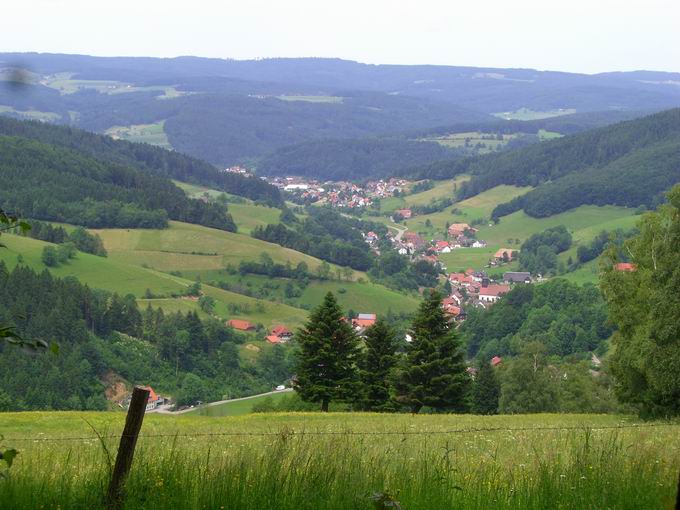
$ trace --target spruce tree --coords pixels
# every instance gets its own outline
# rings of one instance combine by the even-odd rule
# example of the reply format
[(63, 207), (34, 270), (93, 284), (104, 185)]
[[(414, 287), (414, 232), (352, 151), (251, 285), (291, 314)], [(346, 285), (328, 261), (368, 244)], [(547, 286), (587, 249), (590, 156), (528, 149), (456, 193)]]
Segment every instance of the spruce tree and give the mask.
[(441, 306), (441, 294), (432, 290), (424, 299), (412, 323), (411, 331), (412, 341), (407, 348), (407, 354), (397, 380), (398, 401), (410, 407), (412, 412), (418, 413), (423, 406), (428, 406), (438, 410), (465, 411), (469, 382), (459, 337), (454, 327), (450, 326)]
[(472, 392), (472, 412), (476, 414), (496, 414), (498, 410), (501, 387), (493, 365), (488, 362), (483, 363), (477, 375)]
[(379, 319), (374, 325), (367, 329), (365, 338), (366, 350), (361, 359), (359, 372), (362, 388), (361, 387), (360, 407), (367, 411), (387, 411), (394, 410), (390, 392), (390, 379), (396, 363), (396, 345), (394, 331), (383, 319)]
[(309, 320), (296, 336), (299, 347), (297, 355), (295, 388), (304, 401), (321, 402), (321, 411), (328, 411), (330, 401), (346, 401), (356, 398), (358, 387), (357, 364), (359, 353), (358, 339), (351, 325), (344, 319), (340, 308), (333, 294), (329, 292), (325, 297), (323, 303), (312, 312)]

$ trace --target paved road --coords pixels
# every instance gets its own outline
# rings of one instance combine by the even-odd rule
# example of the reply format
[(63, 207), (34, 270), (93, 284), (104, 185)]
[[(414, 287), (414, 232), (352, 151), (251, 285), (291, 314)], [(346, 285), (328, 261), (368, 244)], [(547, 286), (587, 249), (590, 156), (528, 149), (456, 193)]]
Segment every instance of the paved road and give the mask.
[(170, 409), (173, 405), (165, 406), (161, 406), (154, 410), (148, 412), (151, 413), (170, 414), (177, 415), (205, 408), (219, 405), (227, 403), (248, 400), (265, 396), (283, 393), (288, 393), (294, 390), (291, 388), (287, 388), (279, 391), (273, 391), (251, 396), (218, 401), (213, 402), (196, 407), (186, 409), (179, 411), (171, 411)]
[(396, 225), (388, 225), (388, 228), (390, 228), (397, 231), (398, 232), (396, 236), (395, 235), (395, 240), (399, 242), (401, 239), (403, 235), (408, 229), (407, 227), (399, 226), (395, 224)]

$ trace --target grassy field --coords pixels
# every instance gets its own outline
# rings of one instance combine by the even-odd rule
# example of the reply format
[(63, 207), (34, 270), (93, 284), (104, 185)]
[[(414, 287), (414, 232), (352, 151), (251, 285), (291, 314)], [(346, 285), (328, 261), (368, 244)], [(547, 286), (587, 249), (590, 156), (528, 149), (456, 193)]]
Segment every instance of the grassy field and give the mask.
[(511, 112), (505, 112), (493, 113), (494, 116), (507, 120), (536, 120), (572, 114), (576, 113), (576, 109), (557, 109), (542, 111), (536, 111), (526, 108), (522, 108)]
[(148, 92), (153, 91), (164, 92), (157, 98), (164, 99), (178, 97), (187, 93), (176, 89), (174, 86), (165, 85), (149, 86), (136, 86), (129, 83), (112, 80), (91, 80), (73, 79), (74, 73), (64, 72), (49, 76), (40, 82), (44, 85), (57, 90), (63, 95), (76, 93), (81, 90), (94, 90), (103, 94), (116, 94), (136, 92)]
[(105, 133), (115, 139), (121, 139), (139, 143), (146, 143), (159, 146), (168, 149), (173, 149), (164, 130), (164, 120), (153, 124), (144, 124), (125, 126), (114, 126), (106, 130)]
[[(178, 295), (183, 293), (192, 281), (184, 278), (131, 264), (123, 257), (99, 257), (79, 252), (76, 257), (65, 264), (48, 269), (56, 276), (63, 277), (74, 276), (82, 282), (94, 288), (99, 288), (124, 295), (132, 294), (141, 299), (148, 289), (155, 295), (160, 296)], [(266, 327), (283, 322), (290, 327), (297, 327), (305, 320), (307, 313), (303, 310), (289, 306), (264, 301), (204, 285), (202, 291), (216, 299), (215, 314), (222, 319), (239, 318), (262, 324)], [(12, 269), (16, 264), (20, 254), (23, 259), (23, 264), (39, 271), (46, 269), (41, 260), (42, 249), (50, 243), (12, 235), (3, 235), (3, 243), (8, 247), (0, 250), (0, 259)], [(169, 311), (197, 309), (197, 303), (183, 299), (168, 299), (148, 300), (154, 306), (160, 306)], [(146, 300), (139, 299), (142, 306), (146, 306)]]
[(432, 200), (442, 198), (453, 197), (455, 191), (462, 182), (469, 180), (469, 176), (465, 175), (461, 175), (453, 179), (434, 182), (434, 187), (428, 190), (408, 195), (404, 197), (392, 197), (381, 200), (380, 204), (382, 212), (391, 212), (397, 209), (413, 207), (414, 206), (423, 206), (429, 204)]
[(463, 148), (467, 147), (471, 149), (477, 148), (477, 154), (483, 154), (496, 151), (518, 136), (517, 134), (498, 134), (475, 131), (473, 132), (466, 132), (452, 133), (440, 136), (420, 139), (420, 141), (425, 141), (436, 142), (445, 147), (450, 148)]
[(215, 417), (232, 416), (243, 416), (252, 413), (253, 407), (258, 404), (268, 401), (275, 403), (279, 402), (286, 397), (291, 395), (290, 391), (261, 396), (215, 405), (199, 407), (187, 414), (194, 415)]
[[(398, 502), (402, 509), (563, 509), (604, 508), (621, 509), (672, 508), (680, 465), (680, 428), (677, 424), (653, 427), (609, 428), (636, 424), (631, 417), (596, 415), (553, 415), (511, 416), (327, 414), (302, 413), (221, 417), (148, 415), (145, 419), (127, 486), (126, 509), (207, 508), (242, 509), (359, 509), (398, 508), (388, 501)], [(124, 413), (35, 412), (2, 414), (4, 443), (20, 450), (9, 477), (0, 484), (0, 500), (5, 508), (20, 509), (49, 508), (100, 509), (109, 474), (107, 457), (89, 424), (103, 436), (102, 442), (114, 455), (124, 420)]]
[[(196, 225), (171, 221), (169, 229), (157, 230), (127, 229), (112, 229), (92, 230), (102, 237), (110, 258), (123, 260), (130, 264), (147, 265), (161, 271), (183, 271), (212, 270), (222, 268), (229, 264), (237, 266), (243, 260), (256, 260), (261, 253), (268, 253), (275, 262), (282, 263), (290, 262), (294, 266), (301, 262), (305, 262), (313, 272), (322, 262), (318, 259), (278, 245), (258, 240), (243, 234), (232, 233)], [(356, 273), (357, 277), (365, 275)]]
[(281, 100), (294, 102), (299, 101), (303, 102), (320, 103), (328, 103), (335, 104), (343, 102), (343, 97), (338, 96), (316, 95), (283, 95), (275, 97)]
[(36, 110), (17, 110), (10, 106), (0, 105), (0, 115), (6, 113), (19, 114), (23, 119), (30, 120), (35, 120), (49, 122), (54, 122), (60, 119), (61, 115), (55, 112), (42, 111)]
[(395, 313), (411, 312), (419, 305), (419, 299), (410, 294), (403, 294), (381, 285), (372, 283), (366, 280), (362, 282), (330, 280), (326, 281), (312, 280), (299, 297), (286, 298), (284, 292), (286, 285), (290, 280), (285, 278), (272, 278), (262, 275), (253, 275), (229, 274), (226, 270), (218, 270), (208, 271), (190, 271), (182, 274), (191, 279), (200, 276), (203, 282), (227, 283), (235, 287), (240, 287), (253, 293), (265, 292), (268, 299), (292, 303), (296, 306), (306, 306), (313, 307), (319, 304), (327, 292), (333, 292), (344, 310), (352, 309), (358, 312), (371, 312), (379, 314), (385, 314), (390, 310)]
[[(148, 288), (156, 294), (163, 295), (182, 292), (186, 287), (188, 281), (179, 281), (174, 277), (143, 268), (127, 264), (124, 260), (98, 257), (83, 253), (78, 253), (76, 258), (71, 260), (67, 263), (50, 269), (55, 276), (62, 277), (75, 276), (82, 282), (92, 287), (104, 289), (124, 295), (130, 293), (140, 298)], [(11, 268), (15, 267), (19, 254), (23, 259), (23, 263), (37, 271), (41, 271), (46, 268), (41, 260), (43, 249), (48, 243), (28, 238), (11, 235), (2, 235), (2, 242), (8, 247), (0, 250), (0, 258)]]

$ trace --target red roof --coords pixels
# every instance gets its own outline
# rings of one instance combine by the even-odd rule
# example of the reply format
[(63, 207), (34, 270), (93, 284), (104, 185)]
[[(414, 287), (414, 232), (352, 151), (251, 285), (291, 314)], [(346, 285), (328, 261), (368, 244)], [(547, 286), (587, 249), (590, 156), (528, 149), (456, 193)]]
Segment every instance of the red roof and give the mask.
[(479, 295), (492, 296), (499, 296), (506, 293), (510, 291), (510, 286), (506, 285), (488, 285), (490, 286), (480, 288)]
[(374, 325), (376, 321), (376, 319), (358, 319), (358, 318), (352, 320), (352, 324), (356, 327), (356, 326), (364, 328), (370, 327)]
[(492, 366), (496, 366), (502, 363), (502, 358), (498, 356), (494, 356), (491, 360), (491, 364)]
[(148, 403), (149, 402), (154, 402), (158, 400), (158, 396), (153, 389), (149, 386), (145, 386), (141, 388), (149, 391)]
[(617, 263), (615, 266), (615, 270), (619, 271), (628, 272), (632, 272), (636, 271), (637, 267), (636, 264), (632, 263)]
[(273, 328), (272, 329), (271, 334), (277, 336), (277, 337), (284, 336), (288, 336), (292, 335), (292, 332), (282, 325), (278, 325)]
[(506, 256), (510, 259), (514, 258), (514, 253), (518, 251), (516, 250), (515, 250), (507, 248), (501, 248), (494, 254), (494, 258), (498, 259), (502, 259)]
[(276, 343), (281, 343), (281, 339), (277, 336), (273, 335), (270, 335), (266, 337), (266, 340), (270, 342), (271, 343), (278, 344)]
[(435, 241), (435, 245), (437, 248), (442, 249), (450, 246), (448, 241), (441, 240), (437, 240), (439, 241)]
[(255, 329), (255, 326), (251, 323), (244, 320), (232, 319), (227, 322), (227, 325), (235, 329), (245, 331)]

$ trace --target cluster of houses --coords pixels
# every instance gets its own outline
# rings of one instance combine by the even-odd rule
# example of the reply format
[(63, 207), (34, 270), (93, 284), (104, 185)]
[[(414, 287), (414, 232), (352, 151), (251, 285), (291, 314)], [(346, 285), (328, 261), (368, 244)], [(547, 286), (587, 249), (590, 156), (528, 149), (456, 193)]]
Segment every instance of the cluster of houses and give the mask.
[[(266, 340), (273, 344), (280, 344), (288, 342), (293, 336), (293, 332), (283, 325), (277, 325), (272, 328), (270, 332), (266, 336)], [(248, 321), (239, 319), (231, 319), (226, 322), (226, 325), (236, 330), (246, 332), (251, 332), (257, 330), (257, 326)]]
[(516, 284), (528, 284), (533, 282), (530, 272), (512, 271), (504, 273), (502, 282), (495, 282), (490, 279), (486, 272), (469, 269), (464, 272), (449, 273), (448, 279), (452, 290), (450, 295), (443, 300), (442, 305), (445, 312), (456, 322), (462, 322), (466, 319), (465, 306), (473, 306), (483, 308), (489, 308), (511, 290), (512, 286)]
[(352, 209), (369, 207), (377, 199), (388, 198), (403, 192), (410, 181), (394, 178), (386, 180), (370, 181), (365, 184), (357, 184), (345, 181), (329, 181), (321, 182), (317, 180), (298, 177), (265, 177), (266, 181), (282, 190), (295, 195), (307, 201), (325, 203), (329, 204), (334, 207)]
[(222, 173), (229, 173), (241, 175), (248, 177), (252, 177), (254, 175), (251, 171), (244, 167), (240, 166), (236, 165), (238, 166), (234, 166), (218, 170)]

